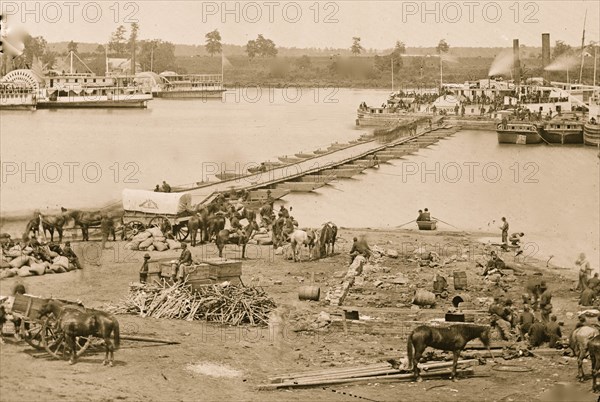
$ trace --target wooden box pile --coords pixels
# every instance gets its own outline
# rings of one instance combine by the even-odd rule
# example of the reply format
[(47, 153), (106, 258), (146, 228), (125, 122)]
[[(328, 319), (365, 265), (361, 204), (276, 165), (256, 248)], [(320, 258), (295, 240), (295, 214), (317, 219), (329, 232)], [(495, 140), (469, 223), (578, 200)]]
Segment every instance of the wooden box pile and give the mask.
[(186, 267), (187, 283), (191, 285), (194, 290), (196, 287), (214, 283), (211, 279), (209, 274), (210, 270), (210, 265), (205, 263), (200, 263), (198, 264), (194, 264), (188, 267)]

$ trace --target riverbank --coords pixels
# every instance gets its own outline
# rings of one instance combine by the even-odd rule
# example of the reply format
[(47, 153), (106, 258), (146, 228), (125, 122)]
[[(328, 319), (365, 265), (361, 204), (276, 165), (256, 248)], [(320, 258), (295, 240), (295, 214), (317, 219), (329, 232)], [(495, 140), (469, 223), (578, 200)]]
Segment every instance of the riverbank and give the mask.
[[(347, 396), (318, 388), (269, 392), (256, 390), (268, 378), (281, 373), (335, 367), (349, 367), (380, 362), (405, 355), (407, 330), (414, 322), (443, 317), (456, 293), (468, 295), (477, 308), (485, 310), (484, 303), (494, 296), (504, 295), (513, 299), (518, 309), (527, 278), (543, 275), (553, 293), (554, 312), (565, 325), (563, 333), (568, 333), (575, 323), (577, 293), (570, 291), (576, 280), (572, 273), (547, 269), (543, 261), (525, 260), (525, 276), (510, 275), (498, 283), (484, 279), (475, 262), (490, 249), (478, 240), (486, 233), (351, 229), (340, 228), (335, 255), (316, 261), (305, 261), (294, 263), (274, 254), (271, 246), (248, 246), (242, 279), (247, 286), (261, 286), (278, 304), (277, 315), (285, 328), (273, 338), (267, 328), (225, 327), (207, 323), (119, 316), (122, 333), (171, 339), (181, 344), (170, 346), (152, 346), (124, 341), (112, 369), (101, 365), (101, 354), (86, 353), (76, 365), (69, 366), (66, 361), (51, 360), (43, 353), (35, 353), (25, 344), (9, 340), (0, 347), (0, 390), (4, 398), (47, 399), (96, 400), (100, 399), (147, 400), (197, 400), (199, 394), (206, 400), (221, 399), (263, 401), (321, 399), (346, 401)], [(576, 361), (556, 354), (543, 359), (525, 358), (508, 362), (529, 368), (529, 373), (494, 372), (491, 362), (476, 368), (477, 377), (453, 383), (447, 380), (430, 380), (421, 384), (388, 382), (332, 387), (337, 390), (375, 400), (409, 399), (414, 400), (454, 400), (457, 395), (466, 400), (473, 400), (473, 389), (486, 389), (485, 396), (477, 395), (478, 400), (500, 400), (515, 392), (506, 389), (506, 383), (520, 383), (518, 400), (540, 400), (556, 382), (569, 382), (587, 397), (592, 383), (575, 384)], [(125, 251), (123, 242), (109, 243), (113, 248), (98, 254), (98, 242), (72, 243), (83, 262), (85, 269), (56, 275), (4, 279), (0, 281), (0, 294), (8, 294), (16, 282), (23, 282), (30, 294), (80, 300), (88, 307), (101, 307), (125, 297), (130, 282), (136, 281), (144, 252)], [(342, 307), (331, 306), (323, 299), (328, 290), (339, 283), (348, 266), (348, 253), (353, 237), (365, 235), (372, 248), (398, 251), (398, 258), (383, 257), (370, 261), (351, 289)], [(438, 301), (434, 309), (415, 309), (410, 302), (416, 289), (431, 290), (435, 273), (447, 276), (449, 297)], [(413, 252), (420, 247), (440, 251), (440, 267), (420, 266)], [(321, 302), (298, 301), (298, 288), (310, 283), (321, 288)], [(362, 319), (349, 323), (345, 332), (338, 315), (344, 307), (356, 310)], [(452, 282), (453, 271), (466, 271), (468, 289), (455, 292)], [(217, 249), (212, 244), (190, 248), (195, 259), (214, 255)], [(207, 363), (222, 368), (211, 376), (190, 370), (190, 366), (201, 366)], [(150, 252), (152, 259), (178, 257), (178, 251)], [(326, 312), (334, 320), (318, 330), (317, 317)], [(225, 255), (231, 259), (239, 255), (238, 246), (226, 246)], [(486, 322), (487, 314), (476, 314), (477, 322)], [(512, 254), (501, 255), (508, 262), (513, 262)], [(220, 371), (234, 375), (219, 377)]]

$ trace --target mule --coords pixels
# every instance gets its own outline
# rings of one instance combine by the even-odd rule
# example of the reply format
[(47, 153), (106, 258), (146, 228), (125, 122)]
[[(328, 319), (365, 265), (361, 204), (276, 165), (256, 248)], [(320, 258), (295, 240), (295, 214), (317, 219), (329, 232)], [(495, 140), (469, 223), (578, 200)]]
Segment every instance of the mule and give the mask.
[(600, 335), (591, 339), (588, 344), (588, 348), (592, 365), (592, 379), (593, 383), (592, 386), (592, 392), (598, 392), (597, 385), (597, 377), (600, 370)]
[(218, 214), (208, 215), (207, 228), (208, 241), (210, 241), (214, 238), (216, 239), (220, 231), (224, 230), (226, 222), (226, 218), (222, 215), (217, 213)]
[(291, 233), (290, 238), (294, 262), (299, 261), (298, 255), (300, 252), (301, 245), (308, 246), (309, 250), (309, 259), (312, 258), (312, 250), (314, 246), (315, 236), (316, 238), (314, 231), (310, 230), (305, 231), (303, 230), (297, 229)]
[(253, 236), (254, 232), (258, 230), (258, 226), (256, 222), (252, 220), (247, 226), (243, 228), (240, 236), (235, 232), (225, 229), (220, 230), (215, 241), (217, 247), (219, 251), (219, 257), (223, 258), (222, 257), (223, 250), (226, 244), (236, 244), (242, 248), (242, 254), (241, 258), (245, 260), (245, 254), (246, 246), (248, 242)]
[(408, 338), (407, 345), (409, 370), (413, 369), (415, 381), (422, 381), (420, 375), (418, 365), (424, 351), (428, 346), (437, 349), (453, 352), (452, 380), (456, 382), (457, 376), (457, 364), (460, 354), (470, 340), (479, 338), (492, 355), (489, 345), (490, 341), (490, 326), (486, 325), (464, 324), (466, 325), (452, 325), (448, 327), (435, 327), (427, 325), (423, 325), (419, 326), (412, 331)]
[[(101, 211), (89, 211), (72, 210), (66, 213), (66, 215), (73, 220), (76, 226), (80, 226), (82, 233), (82, 241), (89, 241), (89, 227), (96, 227), (100, 226), (102, 215), (105, 213)], [(115, 215), (107, 214), (108, 218), (110, 221), (110, 233), (113, 237), (113, 241), (116, 241), (116, 229), (123, 226), (123, 222), (122, 215)], [(125, 231), (121, 229), (121, 240), (123, 240), (125, 236)]]
[(200, 231), (200, 244), (204, 243), (204, 234), (206, 231), (206, 223), (199, 213), (197, 213), (190, 217), (187, 223), (188, 231), (190, 235), (191, 245), (193, 247), (197, 246), (196, 245), (198, 230)]
[(58, 232), (59, 239), (59, 243), (63, 242), (62, 241), (63, 235), (63, 227), (68, 219), (63, 215), (45, 215), (38, 214), (38, 217), (33, 219), (29, 221), (26, 227), (25, 231), (26, 235), (33, 231), (34, 236), (38, 236), (39, 232), (40, 220), (44, 231), (44, 237), (47, 230), (50, 234), (51, 240), (49, 241), (53, 242), (54, 231)]
[[(67, 305), (55, 300), (49, 300), (40, 310), (37, 317), (40, 318), (53, 314), (57, 323), (57, 329), (63, 332), (67, 345), (71, 352), (70, 364), (74, 364), (77, 358), (76, 351), (76, 346), (77, 338), (82, 336), (86, 337), (95, 336), (103, 339), (105, 344), (105, 357), (102, 365), (108, 365), (112, 367), (114, 364), (114, 351), (120, 347), (120, 334), (118, 321), (111, 315), (102, 311), (85, 309), (83, 306), (75, 306)], [(114, 337), (111, 341), (111, 333)]]
[[(578, 373), (577, 377), (580, 382), (583, 382), (585, 378), (583, 367), (583, 361), (587, 355), (590, 341), (600, 335), (600, 331), (595, 327), (585, 325), (578, 328), (574, 329), (569, 338), (569, 345), (577, 359), (578, 365)], [(592, 363), (592, 370), (594, 370), (595, 363)]]

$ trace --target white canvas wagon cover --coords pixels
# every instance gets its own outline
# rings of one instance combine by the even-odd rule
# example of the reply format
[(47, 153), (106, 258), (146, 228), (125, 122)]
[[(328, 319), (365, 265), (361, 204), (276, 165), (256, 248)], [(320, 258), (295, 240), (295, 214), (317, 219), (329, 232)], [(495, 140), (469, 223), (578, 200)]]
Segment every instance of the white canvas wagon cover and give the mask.
[(123, 208), (127, 211), (145, 212), (146, 213), (170, 215), (176, 215), (192, 209), (192, 199), (190, 193), (167, 193), (142, 190), (124, 189), (122, 195)]

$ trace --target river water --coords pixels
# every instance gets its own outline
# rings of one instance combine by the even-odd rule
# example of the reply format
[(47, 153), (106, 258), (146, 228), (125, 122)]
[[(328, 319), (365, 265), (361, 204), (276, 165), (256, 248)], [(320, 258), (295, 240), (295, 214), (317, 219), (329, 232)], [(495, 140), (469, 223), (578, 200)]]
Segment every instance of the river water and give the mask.
[[(223, 100), (153, 100), (147, 110), (41, 110), (34, 112), (0, 112), (0, 154), (2, 162), (1, 213), (7, 215), (49, 209), (103, 206), (120, 199), (123, 188), (151, 188), (165, 180), (171, 184), (187, 184), (207, 179), (208, 171), (243, 169), (244, 165), (327, 146), (333, 142), (346, 142), (370, 130), (354, 126), (356, 107), (361, 101), (377, 105), (387, 97), (387, 91), (320, 88), (306, 89), (240, 88), (228, 91)], [(451, 225), (440, 224), (439, 228), (489, 231), (498, 234), (499, 218), (506, 216), (513, 231), (523, 231), (530, 244), (529, 253), (547, 257), (554, 254), (553, 263), (570, 267), (579, 252), (586, 252), (594, 268), (599, 266), (599, 191), (600, 173), (597, 151), (593, 147), (525, 146), (498, 145), (494, 132), (462, 131), (454, 136), (419, 152), (347, 180), (340, 180), (309, 194), (289, 194), (284, 200), (302, 226), (316, 226), (329, 220), (346, 227), (395, 227), (415, 218), (418, 209), (428, 207), (436, 217)], [(414, 223), (404, 227), (415, 229)]]

